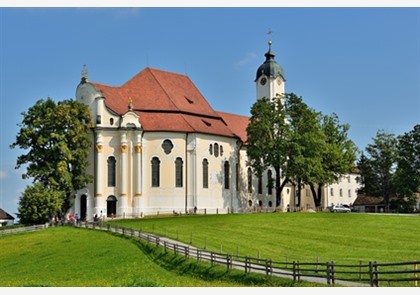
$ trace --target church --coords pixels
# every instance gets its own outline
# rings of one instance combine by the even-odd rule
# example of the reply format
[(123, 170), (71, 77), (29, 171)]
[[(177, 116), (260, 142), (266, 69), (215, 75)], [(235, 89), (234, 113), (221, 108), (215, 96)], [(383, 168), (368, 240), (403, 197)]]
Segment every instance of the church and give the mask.
[[(94, 181), (76, 192), (72, 213), (80, 215), (82, 219), (91, 220), (95, 214), (113, 218), (136, 218), (158, 214), (225, 213), (286, 211), (296, 204), (293, 185), (286, 186), (283, 190), (280, 205), (276, 207), (275, 188), (267, 188), (267, 183), (275, 178), (274, 170), (268, 169), (262, 178), (257, 179), (248, 165), (246, 149), (248, 117), (214, 110), (187, 75), (147, 67), (120, 86), (112, 86), (90, 81), (85, 68), (82, 72), (82, 78), (76, 90), (76, 100), (88, 106), (92, 115), (91, 130), (92, 147), (89, 157), (89, 174), (94, 175)], [(256, 86), (256, 99), (285, 94), (285, 78), (283, 70), (276, 60), (269, 41), (269, 50), (265, 54), (265, 60), (256, 71), (254, 82)], [(302, 199), (301, 207), (314, 208), (312, 197)], [(322, 204), (325, 209), (329, 204), (325, 194)]]

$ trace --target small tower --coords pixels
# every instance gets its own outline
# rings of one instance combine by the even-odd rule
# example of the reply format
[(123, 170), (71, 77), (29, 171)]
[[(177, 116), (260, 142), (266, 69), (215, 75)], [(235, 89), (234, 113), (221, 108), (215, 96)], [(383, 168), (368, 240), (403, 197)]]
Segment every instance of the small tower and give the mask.
[(269, 49), (267, 53), (265, 53), (266, 60), (257, 70), (255, 82), (256, 82), (256, 94), (258, 99), (265, 97), (270, 99), (276, 96), (285, 94), (285, 83), (284, 72), (280, 65), (274, 59), (275, 55), (271, 48), (272, 42), (273, 41), (269, 40), (268, 45), (269, 45)]

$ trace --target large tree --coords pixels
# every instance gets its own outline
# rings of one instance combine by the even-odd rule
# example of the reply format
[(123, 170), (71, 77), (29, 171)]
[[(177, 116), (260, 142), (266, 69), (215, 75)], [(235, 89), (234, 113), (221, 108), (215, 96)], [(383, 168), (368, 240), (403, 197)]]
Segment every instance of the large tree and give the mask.
[(258, 177), (262, 176), (264, 170), (269, 167), (273, 167), (275, 171), (276, 207), (280, 205), (281, 201), (281, 192), (287, 180), (286, 178), (281, 184), (281, 171), (285, 166), (287, 161), (288, 127), (286, 122), (285, 111), (283, 101), (283, 97), (278, 96), (271, 99), (263, 98), (256, 101), (251, 108), (251, 116), (250, 121), (247, 127), (247, 145), (248, 165), (250, 165)]
[(325, 141), (325, 137), (320, 126), (320, 114), (303, 102), (302, 98), (293, 93), (286, 94), (286, 110), (289, 129), (290, 129), (288, 141), (288, 160), (285, 174), (295, 185), (297, 189), (297, 201), (296, 205), (300, 207), (301, 193), (301, 188), (306, 184), (315, 183), (319, 182), (319, 178), (322, 174), (322, 165), (323, 145)]
[(397, 167), (394, 179), (396, 193), (401, 210), (406, 211), (411, 211), (416, 203), (417, 195), (420, 191), (420, 125), (416, 125), (410, 132), (405, 133), (398, 138), (398, 147)]
[(394, 174), (396, 169), (396, 165), (398, 152), (397, 146), (398, 142), (396, 136), (383, 130), (379, 130), (373, 139), (373, 143), (370, 144), (365, 148), (367, 155), (363, 153), (357, 164), (361, 174), (361, 182), (362, 186), (359, 192), (372, 196), (385, 198), (384, 199), (385, 210), (389, 211), (389, 205), (390, 197), (395, 194)]
[(56, 103), (49, 97), (47, 100), (40, 99), (26, 112), (22, 112), (23, 120), (18, 125), (20, 129), (11, 148), (18, 147), (27, 152), (17, 158), (16, 170), (26, 164), (26, 172), (21, 176), (25, 179), (32, 178), (35, 183), (40, 183), (50, 190), (62, 193), (62, 200), (61, 213), (65, 213), (73, 204), (73, 194), (75, 190), (83, 188), (88, 182), (92, 181), (92, 176), (87, 174), (88, 162), (87, 158), (91, 144), (88, 132), (91, 116), (88, 107), (74, 100), (66, 100)]
[(324, 142), (322, 143), (321, 162), (322, 167), (320, 172), (316, 176), (316, 182), (309, 183), (314, 200), (315, 206), (319, 207), (321, 204), (322, 189), (325, 185), (337, 182), (344, 175), (353, 171), (356, 159), (357, 148), (353, 142), (348, 137), (348, 131), (350, 127), (348, 124), (341, 124), (337, 115), (334, 113), (331, 115), (325, 115), (321, 117), (321, 128), (324, 135)]

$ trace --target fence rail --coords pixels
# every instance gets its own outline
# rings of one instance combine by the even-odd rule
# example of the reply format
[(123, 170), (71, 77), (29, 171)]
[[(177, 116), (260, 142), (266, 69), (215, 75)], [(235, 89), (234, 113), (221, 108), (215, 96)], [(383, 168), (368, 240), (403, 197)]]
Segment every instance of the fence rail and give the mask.
[[(400, 283), (409, 282), (411, 286), (417, 287), (420, 280), (420, 271), (419, 269), (420, 261), (385, 263), (372, 262), (355, 264), (338, 264), (333, 261), (327, 262), (301, 262), (297, 261), (289, 262), (283, 262), (246, 256), (219, 253), (198, 248), (155, 235), (128, 228), (106, 226), (96, 223), (89, 223), (81, 223), (75, 226), (107, 231), (138, 238), (158, 247), (163, 247), (165, 251), (172, 251), (176, 254), (201, 261), (206, 261), (212, 264), (224, 265), (227, 270), (236, 269), (242, 270), (246, 273), (254, 272), (271, 276), (277, 276), (291, 279), (295, 281), (305, 280), (332, 285), (355, 286), (367, 286), (376, 287), (390, 285), (393, 283)], [(34, 231), (47, 228), (49, 225), (33, 225), (35, 226), (14, 228), (9, 230), (1, 230), (0, 235), (29, 231)], [(409, 286), (405, 284), (402, 286)]]

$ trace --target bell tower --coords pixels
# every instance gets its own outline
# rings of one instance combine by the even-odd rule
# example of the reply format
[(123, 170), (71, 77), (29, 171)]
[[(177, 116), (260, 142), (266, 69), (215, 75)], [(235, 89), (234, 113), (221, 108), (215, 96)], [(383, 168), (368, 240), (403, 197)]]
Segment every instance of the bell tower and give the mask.
[(269, 48), (265, 55), (266, 59), (264, 63), (259, 67), (256, 74), (256, 78), (254, 82), (256, 82), (256, 95), (258, 100), (264, 97), (271, 99), (276, 96), (285, 94), (285, 83), (284, 72), (280, 65), (275, 61), (275, 53), (271, 50), (272, 42), (270, 39), (268, 43)]

